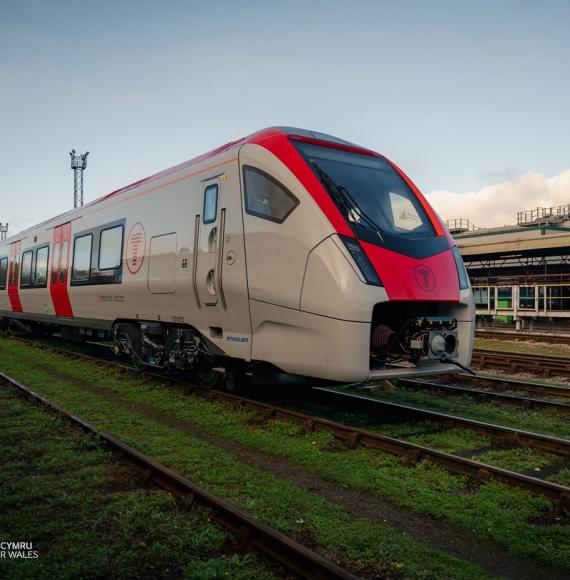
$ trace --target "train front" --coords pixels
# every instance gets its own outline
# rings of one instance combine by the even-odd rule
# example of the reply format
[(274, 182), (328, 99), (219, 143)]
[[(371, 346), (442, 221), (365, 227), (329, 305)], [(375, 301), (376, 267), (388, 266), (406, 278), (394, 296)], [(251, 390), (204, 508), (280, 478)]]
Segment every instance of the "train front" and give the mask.
[[(383, 156), (354, 146), (303, 137), (290, 137), (292, 142), (341, 214), (343, 223), (337, 226), (336, 242), (352, 260), (363, 283), (361, 289), (345, 298), (370, 311), (369, 344), (369, 379), (437, 374), (456, 371), (470, 364), (472, 350), (475, 314), (473, 299), (468, 277), (460, 254), (451, 236), (440, 219), (419, 191), (400, 169)], [(337, 337), (341, 344), (347, 337)]]

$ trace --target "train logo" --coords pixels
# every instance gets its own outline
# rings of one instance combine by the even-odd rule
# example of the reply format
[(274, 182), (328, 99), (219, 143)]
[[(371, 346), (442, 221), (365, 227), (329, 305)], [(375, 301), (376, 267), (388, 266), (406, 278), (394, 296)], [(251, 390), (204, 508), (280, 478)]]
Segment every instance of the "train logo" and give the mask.
[(133, 275), (137, 274), (140, 270), (144, 261), (146, 242), (146, 234), (144, 228), (140, 222), (136, 222), (132, 227), (128, 235), (125, 254), (126, 256), (126, 264), (129, 271)]
[(421, 289), (426, 292), (431, 292), (435, 289), (436, 285), (436, 278), (434, 273), (432, 269), (428, 266), (422, 263), (417, 265), (414, 269), (414, 274), (416, 282)]

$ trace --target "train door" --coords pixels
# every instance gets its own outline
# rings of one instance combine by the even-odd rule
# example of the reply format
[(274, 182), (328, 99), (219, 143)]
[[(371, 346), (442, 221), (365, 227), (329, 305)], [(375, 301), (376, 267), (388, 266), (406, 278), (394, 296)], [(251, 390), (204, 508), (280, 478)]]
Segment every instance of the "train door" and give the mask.
[(19, 295), (18, 286), (19, 288), (20, 267), (21, 247), (21, 242), (18, 241), (11, 244), (10, 255), (10, 264), (7, 287), (10, 304), (13, 312), (21, 312), (23, 311)]
[(238, 358), (249, 359), (251, 351), (251, 322), (249, 306), (245, 252), (244, 232), (240, 186), (236, 163), (235, 168), (231, 173), (204, 180), (201, 189), (201, 213), (195, 216), (195, 221), (192, 282), (197, 306), (202, 314), (202, 320), (207, 321), (209, 336), (213, 339), (218, 339), (227, 353)]
[(70, 249), (71, 227), (70, 222), (54, 228), (53, 234), (50, 282), (50, 292), (56, 316), (63, 317), (73, 317), (73, 313), (69, 297), (67, 285), (69, 274), (69, 261)]
[(203, 209), (201, 218), (197, 216), (196, 230), (197, 242), (196, 286), (197, 296), (199, 303), (206, 306), (215, 306), (220, 302), (224, 307), (224, 299), (221, 275), (221, 266), (218, 254), (223, 245), (223, 240), (219, 238), (223, 233), (222, 219), (225, 223), (225, 209), (219, 209), (220, 185), (219, 177), (203, 182)]

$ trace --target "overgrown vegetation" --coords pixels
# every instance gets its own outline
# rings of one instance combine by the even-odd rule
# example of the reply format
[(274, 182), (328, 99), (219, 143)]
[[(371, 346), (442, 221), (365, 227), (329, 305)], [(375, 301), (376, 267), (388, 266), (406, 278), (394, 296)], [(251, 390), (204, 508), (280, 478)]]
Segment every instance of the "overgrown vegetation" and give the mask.
[[(252, 442), (272, 439), (280, 446), (287, 447), (287, 442), (294, 442), (292, 449), (307, 459), (327, 455), (322, 449), (328, 441), (292, 434), (279, 434), (279, 425), (269, 434), (250, 425), (251, 414), (230, 411), (226, 405), (213, 405), (146, 381), (116, 376), (105, 368), (105, 374), (95, 365), (68, 359), (2, 340), (0, 350), (0, 365), (2, 369), (72, 412), (76, 413), (169, 466), (189, 476), (192, 480), (287, 534), (309, 544), (327, 556), (358, 573), (375, 576), (406, 577), (442, 577), (469, 578), (486, 576), (477, 567), (424, 545), (383, 525), (376, 524), (368, 520), (358, 519), (322, 498), (265, 472), (241, 463), (231, 454), (171, 427), (166, 426), (120, 406), (94, 393), (85, 392), (61, 376), (63, 372), (126, 397), (165, 410), (177, 417), (196, 413), (199, 423), (214, 432), (226, 429), (253, 438)], [(398, 463), (392, 457), (383, 460)]]
[[(10, 368), (26, 382), (40, 386), (44, 394), (58, 398), (65, 406), (113, 427), (114, 432), (146, 445), (154, 445), (153, 440), (163, 441), (164, 447), (156, 452), (169, 462), (199, 475), (202, 481), (212, 486), (228, 499), (237, 501), (260, 517), (287, 532), (316, 540), (329, 554), (361, 561), (362, 555), (356, 537), (368, 526), (377, 531), (378, 526), (341, 517), (333, 506), (298, 489), (259, 472), (247, 476), (233, 462), (224, 468), (211, 464), (213, 454), (222, 462), (229, 461), (224, 453), (210, 448), (207, 465), (194, 458), (195, 442), (185, 455), (175, 445), (188, 445), (187, 438), (155, 425), (135, 432), (134, 425), (147, 422), (140, 418), (123, 419), (116, 415), (117, 409), (71, 386), (70, 381), (61, 381), (60, 386), (46, 384), (45, 373), (64, 373), (132, 401), (163, 411), (179, 419), (193, 423), (246, 447), (263, 450), (299, 464), (305, 469), (342, 485), (372, 491), (403, 506), (459, 525), (479, 539), (491, 540), (517, 554), (533, 557), (545, 563), (570, 568), (570, 528), (555, 519), (553, 506), (547, 501), (493, 481), (476, 488), (468, 478), (452, 475), (424, 461), (412, 467), (404, 465), (400, 458), (362, 449), (352, 451), (333, 445), (328, 435), (305, 434), (297, 427), (281, 421), (260, 424), (251, 413), (234, 411), (228, 405), (210, 403), (184, 394), (180, 389), (106, 370), (104, 375), (92, 364), (68, 359), (42, 351), (25, 351), (25, 360), (34, 360), (41, 368), (34, 370), (21, 368), (25, 346), (3, 341), (0, 360), (3, 367)], [(486, 445), (485, 438), (466, 432), (452, 430), (447, 432), (446, 450)], [(397, 557), (391, 556), (387, 561), (402, 564), (407, 575), (419, 573), (400, 546)], [(366, 565), (386, 565), (386, 559), (370, 553), (375, 542), (367, 542)], [(418, 431), (418, 423), (397, 425), (393, 430), (409, 436)], [(271, 499), (286, 511), (280, 516), (274, 512)], [(340, 544), (334, 527), (344, 530), (344, 540)], [(537, 519), (551, 518), (552, 525), (536, 524)], [(297, 518), (305, 522), (299, 529)], [(110, 407), (109, 413), (97, 409)], [(240, 485), (230, 484), (240, 479)]]
[(570, 357), (570, 345), (545, 343), (526, 341), (519, 341), (475, 338), (474, 347), (477, 348), (503, 352), (510, 352), (520, 354), (531, 354), (551, 356)]
[(232, 536), (214, 523), (207, 511), (184, 513), (179, 503), (166, 492), (136, 485), (136, 472), (120, 464), (91, 437), (19, 398), (11, 388), (1, 387), (0, 395), (0, 541), (23, 541), (32, 543), (38, 557), (29, 559), (0, 559), (0, 577), (12, 579), (51, 578), (152, 578), (195, 577), (212, 578), (231, 574), (232, 578), (263, 580), (274, 575), (253, 555), (239, 556), (227, 551)]
[[(435, 391), (431, 392), (423, 390), (419, 391), (396, 388), (377, 388), (379, 389), (367, 392), (366, 396), (391, 402), (405, 404), (481, 421), (554, 436), (566, 438), (570, 438), (570, 424), (566, 413), (553, 410), (538, 409), (527, 409), (511, 405), (503, 405), (491, 402), (478, 402), (474, 397), (467, 395), (444, 396)], [(338, 390), (352, 390), (341, 386)]]

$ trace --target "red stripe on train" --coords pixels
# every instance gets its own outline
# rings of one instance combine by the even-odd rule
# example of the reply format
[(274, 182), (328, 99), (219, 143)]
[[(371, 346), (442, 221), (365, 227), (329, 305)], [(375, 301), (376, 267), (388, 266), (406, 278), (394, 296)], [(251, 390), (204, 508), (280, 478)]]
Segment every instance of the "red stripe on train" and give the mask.
[(55, 228), (53, 234), (50, 282), (50, 292), (56, 316), (72, 318), (73, 314), (68, 292), (67, 284), (69, 273), (69, 264), (71, 229), (71, 224), (67, 223)]
[(10, 265), (7, 288), (10, 304), (13, 312), (23, 312), (18, 290), (20, 274), (21, 242), (18, 241), (11, 244), (10, 259)]

